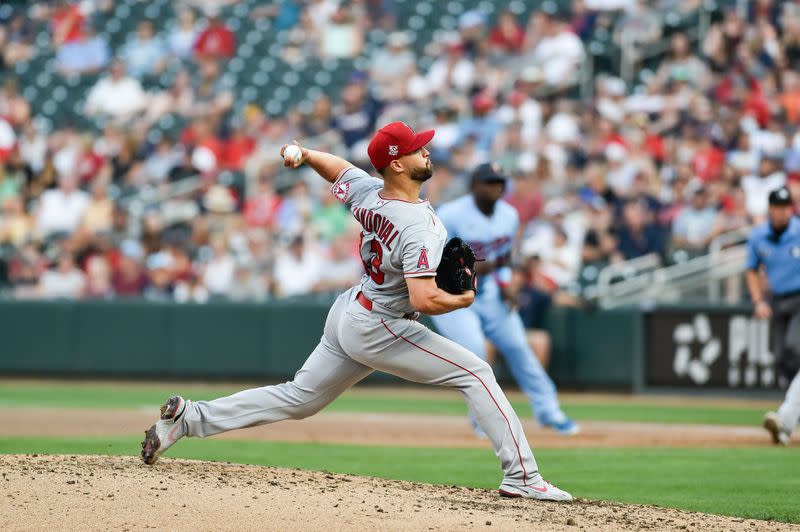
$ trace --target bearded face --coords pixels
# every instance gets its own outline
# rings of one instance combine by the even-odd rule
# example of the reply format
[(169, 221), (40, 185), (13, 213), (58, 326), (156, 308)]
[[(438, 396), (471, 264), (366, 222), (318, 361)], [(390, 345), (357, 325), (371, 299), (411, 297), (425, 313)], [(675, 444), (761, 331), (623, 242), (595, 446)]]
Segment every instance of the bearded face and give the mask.
[(433, 166), (429, 159), (426, 159), (426, 163), (424, 167), (420, 168), (415, 168), (411, 170), (410, 174), (410, 178), (415, 181), (424, 182), (431, 178), (433, 174)]

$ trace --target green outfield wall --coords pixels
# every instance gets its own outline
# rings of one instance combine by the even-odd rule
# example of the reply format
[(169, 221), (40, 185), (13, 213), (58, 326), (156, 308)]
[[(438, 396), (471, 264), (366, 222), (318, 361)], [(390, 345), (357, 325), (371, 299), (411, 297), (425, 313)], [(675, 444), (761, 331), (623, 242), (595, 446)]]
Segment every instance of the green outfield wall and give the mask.
[[(263, 304), (217, 303), (202, 305), (136, 301), (60, 302), (0, 302), (0, 375), (91, 376), (270, 380), (288, 379), (295, 373), (319, 340), (330, 301), (321, 300), (297, 302), (282, 301)], [(554, 348), (550, 372), (561, 386), (636, 389), (655, 387), (771, 387), (776, 382), (770, 372), (771, 359), (757, 350), (758, 345), (769, 343), (762, 335), (767, 333), (750, 321), (747, 309), (738, 307), (666, 307), (654, 309), (593, 310), (552, 308), (546, 320)], [(510, 378), (501, 361), (494, 367), (501, 381)], [(394, 379), (378, 373), (369, 379), (385, 381)]]

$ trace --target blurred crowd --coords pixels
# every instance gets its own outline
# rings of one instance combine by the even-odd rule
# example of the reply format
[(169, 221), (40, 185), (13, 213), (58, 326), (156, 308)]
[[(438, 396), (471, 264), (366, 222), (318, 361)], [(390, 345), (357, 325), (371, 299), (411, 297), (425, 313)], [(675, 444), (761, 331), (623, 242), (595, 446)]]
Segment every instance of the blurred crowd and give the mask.
[[(436, 173), (423, 192), (435, 206), (469, 191), (469, 172), (482, 161), (498, 161), (510, 177), (506, 199), (518, 209), (522, 224), (518, 257), (519, 275), (532, 292), (569, 301), (606, 265), (654, 253), (665, 264), (683, 261), (706, 251), (714, 237), (764, 220), (769, 191), (787, 183), (800, 199), (800, 3), (760, 0), (717, 11), (706, 31), (666, 31), (665, 17), (696, 13), (699, 0), (574, 0), (565, 6), (547, 2), (524, 18), (511, 9), (491, 14), (473, 8), (460, 13), (452, 31), (414, 32), (391, 0), (285, 0), (249, 9), (246, 17), (271, 20), (271, 30), (283, 33), (279, 60), (290, 63), (309, 57), (362, 59), (338, 91), (321, 91), (316, 98), (274, 115), (257, 102), (242, 103), (237, 87), (223, 82), (227, 63), (236, 60), (242, 42), (226, 16), (237, 0), (176, 0), (174, 22), (139, 19), (124, 42), (113, 48), (92, 17), (112, 10), (122, 0), (48, 1), (0, 10), (0, 286), (6, 295), (19, 298), (94, 298), (139, 297), (164, 301), (253, 300), (338, 291), (356, 282), (364, 270), (357, 253), (358, 225), (311, 170), (286, 171), (277, 155), (280, 145), (296, 137), (311, 147), (334, 152), (369, 170), (365, 146), (378, 126), (394, 119), (437, 131), (430, 147)], [(93, 125), (48, 124), (26, 98), (13, 67), (35, 56), (34, 37), (45, 27), (56, 52), (53, 76), (96, 76), (81, 109)], [(634, 79), (621, 79), (621, 71), (587, 73), (588, 43), (601, 31), (620, 49), (665, 43), (654, 68), (634, 54)], [(187, 126), (175, 134), (151, 134), (167, 116), (179, 117)], [(420, 17), (436, 18), (436, 1), (416, 5)], [(379, 46), (367, 46), (367, 35), (379, 28), (384, 36)], [(158, 84), (163, 72), (173, 72), (168, 85)]]

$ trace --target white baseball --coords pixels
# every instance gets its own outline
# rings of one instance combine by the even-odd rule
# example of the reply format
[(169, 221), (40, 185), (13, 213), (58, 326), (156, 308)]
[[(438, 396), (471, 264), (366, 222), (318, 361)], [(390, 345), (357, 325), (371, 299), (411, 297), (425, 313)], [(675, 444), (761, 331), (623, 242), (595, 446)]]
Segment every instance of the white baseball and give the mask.
[(285, 148), (283, 156), (285, 161), (293, 165), (298, 164), (302, 157), (302, 152), (301, 148), (296, 145), (292, 144)]

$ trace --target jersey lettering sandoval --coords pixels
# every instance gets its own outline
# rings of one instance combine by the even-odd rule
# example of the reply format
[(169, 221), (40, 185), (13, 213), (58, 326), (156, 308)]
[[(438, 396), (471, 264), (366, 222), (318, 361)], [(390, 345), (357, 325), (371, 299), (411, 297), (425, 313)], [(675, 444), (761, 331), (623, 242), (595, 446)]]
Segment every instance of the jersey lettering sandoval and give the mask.
[(342, 172), (331, 187), (332, 193), (347, 206), (361, 226), (360, 254), (365, 270), (361, 283), (361, 291), (372, 301), (395, 312), (408, 313), (415, 311), (409, 301), (405, 277), (435, 277), (447, 236), (446, 230), (427, 201), (412, 202), (380, 197), (383, 181), (355, 167), (350, 167)]

